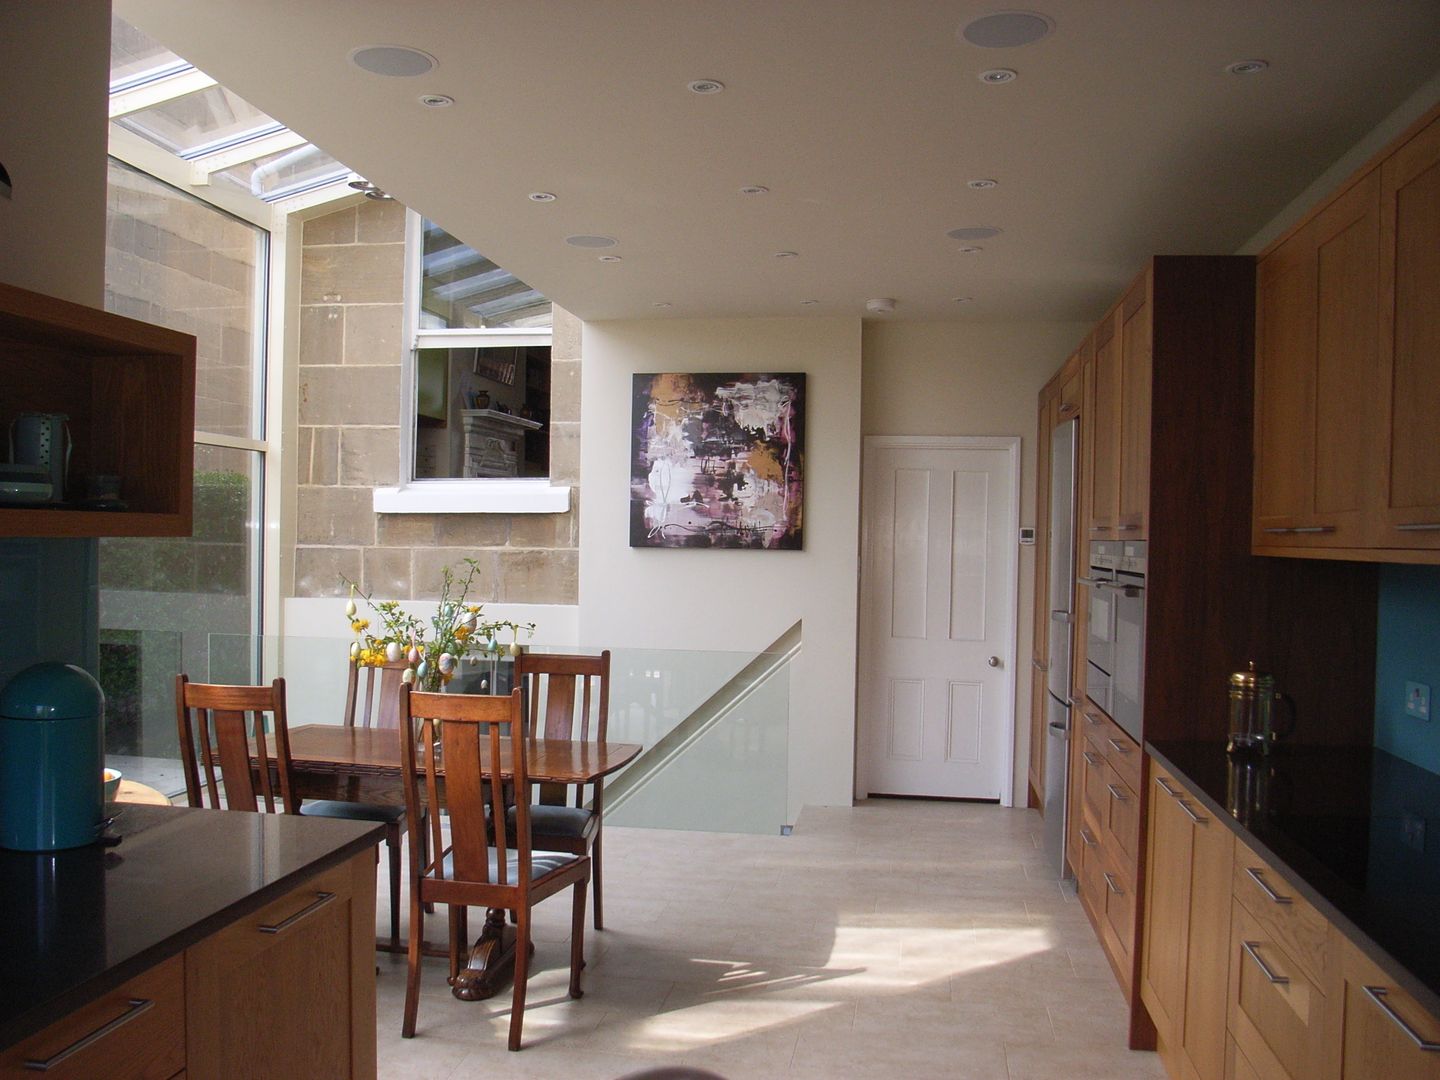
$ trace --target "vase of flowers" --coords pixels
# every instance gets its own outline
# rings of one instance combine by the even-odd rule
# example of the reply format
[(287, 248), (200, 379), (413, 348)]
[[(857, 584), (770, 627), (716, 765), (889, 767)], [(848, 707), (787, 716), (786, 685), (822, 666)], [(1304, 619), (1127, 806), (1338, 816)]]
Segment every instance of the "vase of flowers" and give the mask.
[[(356, 638), (350, 647), (350, 657), (359, 665), (372, 667), (406, 661), (402, 681), (430, 693), (439, 691), (454, 677), (462, 660), (469, 658), (497, 657), (503, 653), (518, 655), (522, 650), (519, 635), (533, 636), (535, 624), (484, 619), (482, 605), (468, 602), (470, 587), (479, 568), (474, 559), (465, 559), (466, 571), (458, 577), (449, 566), (444, 569), (440, 595), (434, 615), (427, 621), (405, 611), (397, 601), (377, 601), (360, 590), (356, 584), (342, 577), (351, 592), (344, 611)], [(372, 620), (361, 616), (355, 600), (360, 597), (380, 624), (372, 633)]]

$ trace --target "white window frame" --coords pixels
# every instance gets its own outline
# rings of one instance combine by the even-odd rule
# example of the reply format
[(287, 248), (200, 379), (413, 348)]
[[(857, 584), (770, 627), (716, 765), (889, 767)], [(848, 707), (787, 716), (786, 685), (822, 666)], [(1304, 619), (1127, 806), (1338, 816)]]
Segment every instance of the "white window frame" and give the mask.
[(571, 487), (553, 484), (549, 478), (488, 478), (414, 479), (416, 416), (416, 363), (420, 348), (459, 348), (509, 346), (551, 346), (552, 330), (528, 328), (462, 329), (422, 329), (419, 325), (421, 290), (422, 217), (417, 211), (406, 209), (405, 260), (400, 397), (400, 484), (373, 489), (373, 511), (386, 514), (563, 513), (570, 509)]

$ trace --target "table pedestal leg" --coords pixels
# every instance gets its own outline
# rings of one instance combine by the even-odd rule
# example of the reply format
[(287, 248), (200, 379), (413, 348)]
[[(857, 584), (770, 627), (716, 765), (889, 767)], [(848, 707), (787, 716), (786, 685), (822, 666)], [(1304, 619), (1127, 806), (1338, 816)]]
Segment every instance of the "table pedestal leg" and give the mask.
[(513, 974), (514, 950), (516, 946), (515, 933), (506, 923), (505, 909), (492, 908), (487, 911), (486, 921), (479, 937), (472, 948), (469, 961), (452, 982), (452, 995), (458, 999), (469, 1001), (483, 1000), (494, 995)]

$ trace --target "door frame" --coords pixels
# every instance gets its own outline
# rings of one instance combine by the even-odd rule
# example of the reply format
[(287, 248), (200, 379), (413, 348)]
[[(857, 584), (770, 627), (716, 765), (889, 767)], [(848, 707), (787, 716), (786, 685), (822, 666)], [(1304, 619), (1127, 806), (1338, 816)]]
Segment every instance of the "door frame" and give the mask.
[[(1004, 639), (1002, 660), (1005, 672), (1001, 760), (1002, 772), (999, 804), (1004, 807), (1014, 807), (1014, 784), (1017, 686), (1016, 671), (1020, 595), (1019, 536), (1022, 454), (1022, 436), (864, 435), (862, 439), (859, 572), (857, 576), (857, 631), (856, 652), (857, 706), (861, 700), (859, 681), (863, 676), (860, 650), (863, 627), (865, 592), (864, 570), (868, 563), (871, 542), (865, 505), (867, 494), (864, 487), (865, 467), (872, 451), (881, 449), (1000, 450), (1007, 452), (1011, 469), (1011, 512), (1006, 523), (1009, 540), (1006, 563), (1011, 583), (1009, 609), (1010, 628)], [(858, 764), (861, 754), (869, 755), (868, 730), (861, 730), (862, 710), (857, 707), (855, 738)], [(863, 770), (857, 770), (857, 779), (864, 777), (867, 796), (869, 761), (866, 756)]]

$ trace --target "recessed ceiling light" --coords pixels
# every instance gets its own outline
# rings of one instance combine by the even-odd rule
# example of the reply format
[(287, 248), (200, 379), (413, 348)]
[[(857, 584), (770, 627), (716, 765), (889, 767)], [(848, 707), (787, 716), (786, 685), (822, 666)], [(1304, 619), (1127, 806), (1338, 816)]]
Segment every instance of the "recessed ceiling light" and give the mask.
[(999, 68), (982, 71), (977, 77), (984, 83), (994, 85), (1007, 83), (1017, 78), (1018, 73), (1012, 69)]
[(889, 314), (894, 312), (897, 301), (892, 298), (885, 298), (874, 298), (867, 300), (865, 306), (867, 311), (876, 314)]
[(1230, 74), (1241, 75), (1257, 74), (1268, 69), (1269, 62), (1262, 59), (1247, 59), (1234, 62), (1226, 66), (1225, 71)]
[(694, 93), (702, 95), (718, 94), (724, 90), (725, 86), (722, 82), (712, 79), (700, 79), (691, 81), (687, 85), (689, 90)]
[(606, 263), (616, 263), (623, 260), (621, 256), (612, 254), (608, 255), (602, 255), (597, 257), (598, 261)]
[(1039, 40), (1050, 33), (1054, 25), (1048, 17), (1037, 13), (1018, 11), (1007, 11), (980, 17), (962, 27), (960, 32), (963, 39), (973, 45), (988, 48), (1006, 48), (1024, 46)]
[(613, 247), (619, 242), (613, 237), (604, 235), (578, 234), (565, 237), (565, 244), (581, 248), (594, 249)]
[(969, 241), (989, 239), (999, 235), (1002, 230), (992, 226), (971, 226), (969, 227), (960, 227), (949, 230), (945, 235), (951, 239), (959, 241)]
[(951, 302), (962, 304), (972, 302), (973, 297), (965, 296), (953, 297)]
[(419, 98), (420, 103), (429, 108), (442, 108), (452, 106), (455, 102), (455, 98), (442, 94), (422, 94)]
[(660, 301), (662, 302), (655, 302), (651, 305), (656, 308), (669, 308), (673, 306), (670, 302)]
[(998, 186), (998, 180), (987, 178), (978, 178), (967, 181), (967, 187), (976, 190), (985, 190), (994, 188)]
[(819, 301), (815, 299), (803, 299), (798, 302), (803, 306), (809, 306), (818, 305)]
[(542, 191), (537, 191), (529, 193), (528, 198), (531, 202), (542, 203), (552, 203), (557, 201), (557, 197), (554, 193)]
[(390, 77), (412, 77), (428, 73), (436, 67), (438, 62), (434, 56), (412, 47), (393, 45), (377, 45), (357, 48), (348, 55), (351, 62), (362, 69), (373, 74)]
[(366, 197), (375, 200), (390, 200), (394, 198), (374, 184), (362, 178), (357, 178), (348, 182), (348, 186), (361, 193)]
[(769, 188), (762, 185), (748, 185), (740, 188), (739, 192), (744, 195), (752, 196), (761, 195), (769, 193)]
[(773, 257), (780, 259), (788, 259), (798, 257), (799, 252), (785, 250), (773, 253)]
[(970, 254), (979, 253), (983, 251), (982, 247), (971, 245), (966, 245), (956, 249), (957, 253), (966, 254)]

